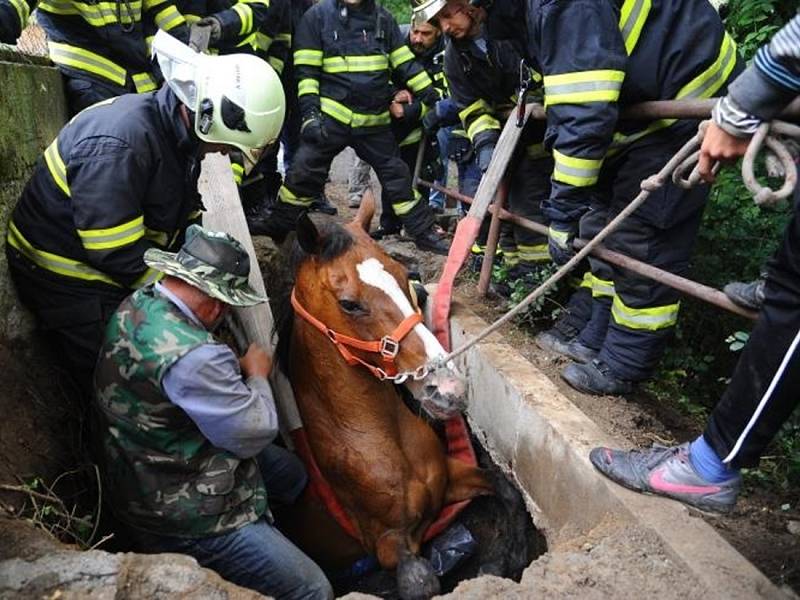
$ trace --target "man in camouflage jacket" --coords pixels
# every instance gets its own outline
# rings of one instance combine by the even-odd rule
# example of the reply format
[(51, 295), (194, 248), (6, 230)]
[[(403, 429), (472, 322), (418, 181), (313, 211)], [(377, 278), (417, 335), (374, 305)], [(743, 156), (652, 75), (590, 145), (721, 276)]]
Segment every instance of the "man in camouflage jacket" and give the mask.
[(332, 598), (332, 589), (320, 568), (274, 528), (267, 504), (267, 489), (273, 499), (292, 503), (305, 488), (306, 476), (300, 461), (288, 451), (271, 444), (278, 431), (275, 405), (267, 378), (272, 367), (269, 355), (254, 343), (240, 359), (211, 333), (232, 306), (250, 306), (266, 301), (248, 286), (249, 257), (240, 244), (227, 234), (210, 232), (194, 225), (187, 230), (186, 241), (177, 254), (151, 248), (144, 255), (145, 264), (167, 275), (161, 282), (141, 288), (124, 300), (109, 322), (95, 375), (96, 402), (101, 423), (104, 480), (117, 517), (130, 528), (133, 539), (147, 551), (187, 553), (231, 581), (277, 598)]

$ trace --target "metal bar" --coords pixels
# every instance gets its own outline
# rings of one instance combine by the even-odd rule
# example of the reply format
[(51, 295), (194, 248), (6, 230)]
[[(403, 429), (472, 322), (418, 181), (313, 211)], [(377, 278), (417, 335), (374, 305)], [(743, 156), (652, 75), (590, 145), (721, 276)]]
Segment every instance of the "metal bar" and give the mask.
[[(491, 278), (493, 265), (499, 238), (502, 212), (508, 196), (508, 181), (505, 177), (501, 182), (496, 193), (494, 202), (489, 209), (492, 213), (491, 221), (477, 288), (480, 296), (486, 296), (489, 286)], [(493, 207), (499, 207), (501, 210), (492, 210)]]
[[(730, 301), (725, 294), (716, 289), (669, 272), (608, 249), (602, 246), (597, 246), (592, 253), (596, 257), (669, 286), (687, 295), (701, 300), (738, 315), (754, 320), (758, 318), (758, 313), (742, 308)], [(500, 219), (509, 221), (532, 231), (546, 235), (547, 227), (543, 225), (501, 209), (500, 214)], [(443, 193), (460, 201), (467, 203), (472, 202), (469, 197), (439, 185), (420, 180), (420, 185), (437, 189)], [(575, 240), (575, 247), (579, 249), (586, 245), (588, 240)], [(489, 209), (494, 214), (496, 206), (492, 205)]]

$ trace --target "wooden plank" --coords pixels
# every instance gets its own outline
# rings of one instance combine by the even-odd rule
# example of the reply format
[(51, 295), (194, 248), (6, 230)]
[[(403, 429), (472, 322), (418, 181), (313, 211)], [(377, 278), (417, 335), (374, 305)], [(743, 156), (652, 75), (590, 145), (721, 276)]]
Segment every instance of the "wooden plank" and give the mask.
[[(249, 232), (236, 185), (233, 180), (230, 162), (227, 157), (217, 153), (207, 155), (204, 160), (198, 185), (206, 211), (203, 217), (203, 226), (209, 229), (227, 232), (241, 242), (249, 254), (251, 262), (250, 283), (257, 292), (267, 295), (253, 243)], [(265, 303), (252, 307), (235, 308), (235, 313), (245, 332), (249, 342), (255, 342), (274, 352), (277, 339), (273, 334), (274, 321), (269, 304)], [(298, 413), (291, 384), (276, 364), (270, 379), (278, 410), (282, 434), (287, 444), (292, 443), (288, 432), (303, 425)]]

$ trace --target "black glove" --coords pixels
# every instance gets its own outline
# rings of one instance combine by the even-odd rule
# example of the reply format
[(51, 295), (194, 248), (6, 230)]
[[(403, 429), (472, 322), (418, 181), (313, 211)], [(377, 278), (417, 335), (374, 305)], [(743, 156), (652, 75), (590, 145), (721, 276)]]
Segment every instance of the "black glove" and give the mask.
[(438, 113), (436, 106), (434, 106), (428, 110), (428, 111), (422, 119), (422, 124), (425, 132), (429, 134), (433, 132), (438, 129), (441, 124), (441, 118)]
[(481, 173), (485, 173), (489, 167), (494, 150), (494, 144), (486, 144), (477, 149), (477, 164), (481, 172)]
[(327, 141), (328, 137), (322, 117), (319, 113), (314, 114), (312, 113), (304, 118), (300, 130), (302, 140), (312, 144), (320, 144)]
[(204, 52), (211, 44), (219, 41), (222, 33), (222, 29), (220, 21), (216, 17), (208, 16), (191, 25), (190, 30), (189, 46), (197, 52)]
[(567, 222), (551, 221), (548, 231), (548, 247), (549, 253), (553, 261), (558, 265), (562, 265), (569, 261), (575, 254), (572, 243), (577, 234), (578, 226), (577, 222)]

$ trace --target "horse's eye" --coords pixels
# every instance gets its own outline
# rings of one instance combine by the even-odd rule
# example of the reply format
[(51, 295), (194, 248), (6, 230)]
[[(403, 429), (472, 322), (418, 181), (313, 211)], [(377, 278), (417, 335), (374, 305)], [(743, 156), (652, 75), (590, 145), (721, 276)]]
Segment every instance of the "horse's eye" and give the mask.
[(363, 306), (357, 302), (351, 300), (343, 299), (339, 300), (339, 304), (344, 311), (348, 313), (358, 313), (365, 312)]

